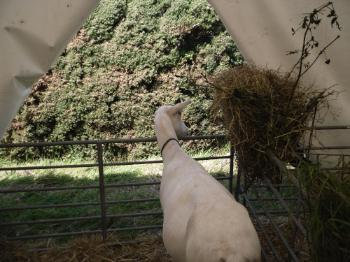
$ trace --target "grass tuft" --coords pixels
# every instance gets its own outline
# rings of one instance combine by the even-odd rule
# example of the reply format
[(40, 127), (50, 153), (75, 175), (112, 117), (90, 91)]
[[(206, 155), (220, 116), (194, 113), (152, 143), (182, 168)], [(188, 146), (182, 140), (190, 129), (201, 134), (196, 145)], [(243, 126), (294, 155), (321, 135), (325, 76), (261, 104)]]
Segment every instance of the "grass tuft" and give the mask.
[[(306, 197), (306, 202), (308, 206), (308, 215), (306, 218), (311, 246), (313, 260), (317, 262), (335, 261), (344, 262), (350, 260), (350, 225), (349, 221), (350, 215), (350, 182), (349, 167), (342, 170), (343, 173), (321, 171), (318, 165), (302, 162), (299, 168), (299, 180), (307, 193)], [(347, 169), (348, 171), (344, 174)]]

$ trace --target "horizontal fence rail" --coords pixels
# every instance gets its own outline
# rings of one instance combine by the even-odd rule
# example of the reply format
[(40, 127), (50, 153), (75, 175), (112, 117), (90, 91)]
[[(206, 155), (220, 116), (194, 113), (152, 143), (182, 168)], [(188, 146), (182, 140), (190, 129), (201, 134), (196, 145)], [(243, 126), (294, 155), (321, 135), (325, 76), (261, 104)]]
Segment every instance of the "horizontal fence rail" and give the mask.
[[(104, 140), (92, 140), (72, 141), (68, 141), (46, 142), (27, 142), (21, 143), (5, 144), (7, 143), (0, 144), (0, 148), (26, 147), (39, 147), (43, 146), (48, 147), (54, 146), (71, 145), (86, 145), (109, 144), (125, 144), (129, 143), (129, 144), (149, 142), (157, 142), (156, 136), (151, 138), (123, 138)], [(224, 134), (218, 134), (214, 135), (191, 136), (180, 138), (178, 140), (187, 141), (201, 140), (212, 139), (227, 139)]]
[[(157, 142), (156, 137), (152, 137), (150, 138), (121, 138), (105, 140), (93, 140), (71, 141), (44, 142), (32, 142), (14, 143), (8, 144), (4, 143), (0, 144), (0, 148), (28, 147), (39, 147), (43, 146), (48, 147), (54, 146), (71, 145), (92, 145), (101, 144), (124, 143), (132, 143), (153, 142)], [(215, 134), (217, 135), (212, 135), (190, 136), (179, 139), (185, 141), (195, 140), (212, 139), (228, 139), (224, 134)], [(350, 125), (335, 125), (333, 126), (315, 126), (313, 130), (350, 130)], [(311, 129), (310, 127), (306, 129)]]
[[(86, 168), (99, 167), (98, 163), (94, 164), (87, 164), (65, 165), (59, 165), (37, 166), (30, 166), (8, 167), (0, 167), (0, 171), (14, 171), (33, 170), (54, 169), (79, 168)], [(162, 160), (146, 160), (144, 161), (138, 161), (120, 162), (104, 163), (104, 167), (119, 166), (140, 165), (153, 164), (157, 164), (162, 163)], [(229, 159), (231, 155), (226, 155), (226, 156), (204, 157), (200, 157), (194, 158), (195, 160), (200, 161), (208, 160)]]

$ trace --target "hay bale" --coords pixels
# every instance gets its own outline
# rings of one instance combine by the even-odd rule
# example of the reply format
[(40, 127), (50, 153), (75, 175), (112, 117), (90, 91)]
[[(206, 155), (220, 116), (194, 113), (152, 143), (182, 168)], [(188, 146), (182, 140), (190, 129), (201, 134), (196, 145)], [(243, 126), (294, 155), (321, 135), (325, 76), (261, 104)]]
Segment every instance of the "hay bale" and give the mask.
[(249, 186), (254, 181), (265, 176), (277, 183), (282, 180), (276, 167), (270, 163), (266, 152), (270, 151), (283, 161), (288, 162), (293, 161), (294, 157), (303, 136), (307, 129), (307, 125), (319, 108), (327, 104), (327, 97), (333, 93), (328, 90), (318, 92), (309, 87), (304, 87), (296, 84), (296, 79), (287, 74), (283, 74), (276, 71), (243, 65), (220, 73), (212, 79), (212, 84), (216, 90), (212, 110), (216, 116), (220, 115), (228, 131), (230, 139), (238, 154), (238, 163), (245, 176), (245, 184)]

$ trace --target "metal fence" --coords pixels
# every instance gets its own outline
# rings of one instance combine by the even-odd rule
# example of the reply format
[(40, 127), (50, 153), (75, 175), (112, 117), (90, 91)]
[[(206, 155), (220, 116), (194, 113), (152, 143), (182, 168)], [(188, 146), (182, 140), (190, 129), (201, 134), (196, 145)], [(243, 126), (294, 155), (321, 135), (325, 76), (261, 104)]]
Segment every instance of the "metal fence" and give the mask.
[[(0, 230), (5, 228), (10, 234), (2, 234), (7, 240), (29, 240), (55, 238), (91, 234), (101, 234), (104, 240), (109, 232), (124, 232), (140, 230), (160, 229), (162, 227), (161, 223), (157, 224), (150, 224), (138, 226), (119, 227), (111, 228), (109, 220), (142, 218), (147, 217), (162, 217), (161, 209), (149, 211), (140, 211), (132, 213), (119, 213), (108, 214), (107, 210), (114, 205), (123, 205), (154, 202), (159, 202), (158, 194), (150, 198), (128, 199), (115, 199), (108, 201), (106, 197), (106, 190), (111, 189), (119, 190), (127, 188), (132, 188), (156, 186), (160, 186), (160, 181), (148, 181), (128, 183), (105, 183), (105, 167), (133, 165), (145, 165), (162, 163), (162, 160), (148, 160), (113, 162), (106, 162), (104, 158), (104, 147), (109, 144), (144, 143), (156, 143), (156, 138), (134, 138), (132, 139), (122, 139), (83, 141), (73, 141), (51, 142), (28, 143), (4, 144), (0, 145), (0, 149), (17, 148), (44, 147), (62, 146), (93, 145), (96, 149), (96, 163), (69, 164), (5, 167), (0, 167), (0, 172), (9, 172), (33, 170), (41, 170), (85, 168), (96, 168), (98, 171), (98, 184), (78, 186), (59, 186), (20, 188), (9, 187), (0, 189), (0, 194), (14, 194), (18, 193), (63, 191), (80, 190), (98, 190), (99, 196), (98, 201), (92, 202), (66, 203), (51, 204), (24, 206), (18, 206), (4, 207), (0, 208), (0, 213), (11, 212), (18, 212), (32, 210), (59, 209), (64, 208), (78, 208), (92, 206), (99, 206), (99, 214), (90, 216), (65, 217), (22, 221), (0, 222)], [(99, 220), (99, 228), (94, 230), (87, 230), (75, 232), (58, 232), (43, 234), (18, 235), (16, 229), (12, 230), (7, 229), (22, 226), (29, 226), (46, 224), (50, 224), (91, 221)], [(221, 181), (227, 181), (229, 191), (232, 192), (233, 188), (233, 152), (232, 150), (226, 155), (194, 158), (199, 161), (225, 159), (229, 160), (229, 174), (216, 178)], [(192, 140), (225, 139), (224, 135), (213, 135), (211, 136), (194, 136), (183, 139), (185, 141)]]
[[(308, 233), (304, 225), (308, 215), (305, 202), (301, 192), (300, 185), (287, 180), (282, 184), (273, 185), (270, 181), (266, 179), (250, 187), (248, 191), (244, 190), (244, 183), (240, 183), (241, 176), (240, 172), (237, 177), (237, 183), (235, 191), (235, 195), (247, 208), (254, 222), (262, 244), (262, 255), (263, 261), (311, 261)], [(350, 141), (343, 141), (348, 143), (341, 146), (326, 145), (320, 146), (311, 146), (301, 149), (300, 154), (312, 161), (324, 171), (341, 171), (341, 174), (350, 173), (349, 167), (350, 159)], [(350, 125), (345, 126), (328, 126), (316, 127), (314, 132), (321, 132), (325, 131), (330, 132), (337, 131), (348, 132)], [(324, 165), (328, 158), (332, 164)]]
[[(44, 219), (37, 219), (22, 221), (0, 222), (0, 232), (6, 229), (8, 233), (2, 235), (7, 240), (25, 240), (48, 239), (90, 234), (101, 234), (104, 240), (110, 232), (119, 232), (117, 233), (151, 230), (158, 230), (162, 228), (162, 214), (159, 203), (158, 193), (160, 181), (158, 180), (124, 183), (114, 183), (106, 182), (105, 169), (109, 167), (131, 165), (161, 164), (163, 160), (147, 160), (112, 162), (105, 161), (104, 154), (104, 149), (108, 144), (129, 143), (155, 143), (156, 138), (136, 138), (132, 139), (121, 139), (90, 141), (74, 141), (6, 144), (0, 145), (0, 149), (18, 148), (87, 145), (93, 145), (96, 149), (96, 163), (63, 165), (0, 167), (0, 172), (13, 172), (27, 170), (90, 168), (96, 168), (98, 172), (98, 183), (90, 185), (74, 186), (59, 186), (19, 188), (8, 187), (0, 189), (0, 194), (5, 195), (20, 193), (83, 190), (97, 190), (99, 196), (97, 201), (91, 202), (67, 202), (63, 203), (0, 207), (0, 214), (33, 210), (61, 209), (68, 208), (94, 207), (98, 208), (98, 214), (93, 215)], [(245, 205), (250, 213), (262, 243), (262, 256), (264, 261), (304, 261), (308, 253), (307, 232), (304, 226), (303, 200), (301, 196), (297, 185), (289, 183), (275, 185), (266, 179), (252, 186), (247, 192), (243, 192), (244, 184), (241, 180), (241, 174), (234, 174), (234, 151), (232, 147), (225, 155), (195, 158), (199, 161), (221, 159), (227, 159), (228, 172), (216, 178), (225, 183), (228, 189), (241, 202)], [(86, 223), (91, 220), (99, 221), (98, 228), (91, 230), (56, 232), (17, 235), (15, 227), (26, 226), (49, 224), (72, 223), (70, 222)], [(131, 197), (130, 199), (108, 199), (108, 190), (120, 190), (141, 188), (142, 187), (153, 187), (155, 194), (150, 197), (144, 198)], [(329, 150), (350, 149), (348, 145), (340, 147), (336, 146), (318, 147), (308, 148), (308, 152), (314, 152), (318, 161), (322, 155), (338, 156), (345, 163), (349, 155), (336, 153), (328, 153)], [(122, 212), (112, 213), (107, 212), (115, 206), (148, 204), (153, 203), (151, 208), (147, 210), (137, 210), (127, 213)], [(118, 220), (131, 221), (136, 219), (149, 222), (141, 225), (134, 223), (130, 226), (110, 226)], [(185, 140), (224, 139), (224, 135), (216, 135), (212, 136), (195, 136), (186, 138)], [(348, 130), (350, 126), (339, 126), (337, 127), (318, 127), (317, 130)], [(327, 149), (327, 155), (321, 151)], [(14, 228), (11, 232), (10, 228)]]

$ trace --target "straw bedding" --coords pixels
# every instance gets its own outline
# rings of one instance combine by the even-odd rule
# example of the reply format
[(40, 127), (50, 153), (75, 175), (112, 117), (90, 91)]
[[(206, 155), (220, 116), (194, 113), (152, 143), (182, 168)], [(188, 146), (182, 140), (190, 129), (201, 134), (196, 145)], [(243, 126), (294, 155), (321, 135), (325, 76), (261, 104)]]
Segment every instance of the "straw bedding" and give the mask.
[(171, 261), (170, 256), (167, 254), (163, 244), (162, 239), (159, 235), (153, 235), (145, 235), (137, 238), (134, 243), (123, 243), (119, 242), (118, 238), (114, 236), (110, 236), (106, 241), (103, 242), (100, 235), (86, 236), (75, 238), (69, 242), (63, 247), (54, 247), (44, 252), (37, 252), (29, 251), (28, 246), (23, 246), (18, 243), (0, 242), (0, 248), (1, 254), (0, 261), (7, 262), (27, 261), (30, 262), (65, 262), (69, 261), (74, 262), (101, 262), (110, 261), (127, 262), (134, 261), (157, 262), (166, 262)]

